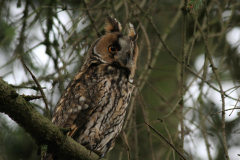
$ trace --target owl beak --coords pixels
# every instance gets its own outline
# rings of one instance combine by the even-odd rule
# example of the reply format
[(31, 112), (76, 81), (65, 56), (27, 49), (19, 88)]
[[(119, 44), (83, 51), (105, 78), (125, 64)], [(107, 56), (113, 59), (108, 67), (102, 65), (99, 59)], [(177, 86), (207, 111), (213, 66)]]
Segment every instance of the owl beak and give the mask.
[(130, 52), (127, 52), (126, 55), (126, 61), (125, 65), (126, 67), (130, 59)]
[(132, 62), (131, 57), (131, 52), (129, 51), (127, 52), (123, 53), (125, 52), (123, 52), (116, 55), (117, 60), (120, 64), (121, 66), (126, 67), (131, 67)]
[(128, 66), (127, 65), (130, 59), (130, 52), (128, 52), (125, 54), (126, 55), (122, 57), (122, 60), (120, 59), (124, 65), (124, 66)]
[(116, 53), (114, 57), (115, 57), (115, 61), (119, 63), (121, 65), (119, 66), (130, 68), (134, 65), (133, 58), (134, 55), (133, 50), (133, 43), (131, 38), (127, 37), (123, 37), (119, 39), (119, 43), (121, 47), (121, 50)]

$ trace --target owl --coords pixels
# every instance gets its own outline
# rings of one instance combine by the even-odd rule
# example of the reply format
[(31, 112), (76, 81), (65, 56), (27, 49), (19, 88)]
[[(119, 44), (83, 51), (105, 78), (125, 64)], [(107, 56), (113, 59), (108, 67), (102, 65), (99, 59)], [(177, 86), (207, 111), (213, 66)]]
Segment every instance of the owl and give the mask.
[[(115, 141), (122, 128), (127, 107), (130, 101), (131, 94), (133, 90), (133, 80), (135, 73), (138, 54), (138, 48), (135, 41), (137, 38), (137, 34), (132, 24), (130, 22), (128, 36), (124, 36), (121, 32), (122, 28), (120, 23), (115, 18), (107, 17), (105, 28), (106, 34), (97, 39), (91, 46), (88, 51), (86, 60), (81, 69), (70, 83), (59, 100), (53, 114), (52, 122), (56, 125), (66, 128), (66, 127), (70, 127), (71, 131), (67, 134), (76, 141), (90, 150), (102, 157), (114, 147)], [(59, 158), (49, 153), (45, 158), (45, 160), (55, 160)]]

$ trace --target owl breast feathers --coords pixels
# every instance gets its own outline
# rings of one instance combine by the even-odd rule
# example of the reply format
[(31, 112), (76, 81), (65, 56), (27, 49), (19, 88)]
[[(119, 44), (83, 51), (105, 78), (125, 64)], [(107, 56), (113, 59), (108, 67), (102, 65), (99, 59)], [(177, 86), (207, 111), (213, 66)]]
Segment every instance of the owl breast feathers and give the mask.
[[(113, 148), (116, 139), (122, 128), (127, 107), (130, 101), (131, 94), (133, 89), (133, 84), (132, 84), (135, 72), (138, 53), (138, 48), (135, 42), (137, 38), (137, 34), (132, 24), (129, 24), (129, 32), (128, 36), (124, 36), (121, 32), (121, 24), (115, 19), (108, 17), (105, 25), (106, 34), (97, 39), (91, 46), (87, 54), (87, 58), (83, 66), (72, 81), (70, 83), (58, 103), (53, 114), (52, 122), (56, 125), (63, 127), (70, 127), (71, 129), (68, 135), (88, 149), (96, 153), (101, 157), (102, 157)], [(45, 157), (51, 157), (47, 159), (60, 159), (49, 154)]]

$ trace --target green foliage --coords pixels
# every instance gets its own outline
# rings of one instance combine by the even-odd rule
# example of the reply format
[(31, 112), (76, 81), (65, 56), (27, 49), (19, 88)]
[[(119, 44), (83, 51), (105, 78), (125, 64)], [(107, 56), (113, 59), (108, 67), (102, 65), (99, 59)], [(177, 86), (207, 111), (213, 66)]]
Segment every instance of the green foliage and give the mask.
[(7, 22), (0, 17), (0, 32), (1, 30), (0, 35), (0, 47), (4, 49), (10, 48), (9, 47), (9, 46), (13, 40), (15, 36), (15, 27), (14, 29), (11, 25), (7, 24)]
[(202, 5), (203, 1), (206, 1), (204, 0), (188, 0), (186, 9), (191, 12), (195, 13), (195, 11), (197, 11)]

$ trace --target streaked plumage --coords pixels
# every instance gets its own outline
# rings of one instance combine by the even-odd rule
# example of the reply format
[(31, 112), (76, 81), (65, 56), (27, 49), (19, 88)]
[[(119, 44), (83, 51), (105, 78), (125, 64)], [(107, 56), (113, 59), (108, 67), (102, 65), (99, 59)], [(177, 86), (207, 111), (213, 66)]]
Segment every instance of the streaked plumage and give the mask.
[[(69, 136), (90, 150), (102, 157), (113, 148), (116, 138), (120, 132), (123, 124), (127, 106), (128, 106), (133, 88), (133, 84), (132, 84), (135, 72), (138, 53), (138, 49), (135, 40), (138, 38), (132, 24), (129, 25), (129, 32), (128, 36), (124, 36), (121, 32), (121, 24), (116, 20), (108, 16), (105, 29), (107, 33), (95, 41), (91, 46), (88, 52), (87, 58), (82, 68), (68, 86), (65, 92), (60, 99), (53, 114), (52, 122), (56, 125), (63, 127), (71, 127), (72, 130), (68, 133)], [(58, 159), (50, 154), (48, 154), (45, 159)]]

